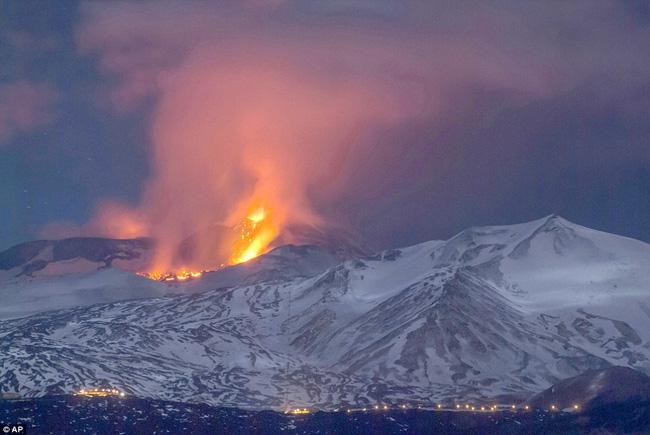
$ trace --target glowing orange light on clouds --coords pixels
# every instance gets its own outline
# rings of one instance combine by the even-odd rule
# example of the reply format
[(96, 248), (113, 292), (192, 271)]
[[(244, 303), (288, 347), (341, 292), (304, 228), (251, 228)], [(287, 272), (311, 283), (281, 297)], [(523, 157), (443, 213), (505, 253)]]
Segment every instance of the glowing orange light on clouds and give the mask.
[[(232, 226), (233, 236), (224, 238), (224, 243), (233, 243), (227, 252), (231, 253), (224, 264), (216, 264), (210, 269), (215, 270), (228, 265), (234, 265), (246, 262), (268, 252), (272, 243), (279, 233), (280, 227), (278, 223), (277, 214), (272, 212), (266, 201), (252, 200), (246, 208), (240, 207), (239, 211), (246, 210), (239, 223)], [(141, 276), (154, 280), (169, 282), (181, 282), (201, 277), (205, 270), (197, 270), (191, 267), (167, 268), (154, 266), (152, 270), (140, 273)]]

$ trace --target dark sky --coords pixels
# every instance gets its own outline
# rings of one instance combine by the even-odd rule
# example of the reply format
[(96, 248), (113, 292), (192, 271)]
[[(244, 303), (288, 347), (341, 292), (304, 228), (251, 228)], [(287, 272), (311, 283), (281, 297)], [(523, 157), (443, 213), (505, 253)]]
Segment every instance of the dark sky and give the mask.
[[(156, 216), (168, 213), (159, 200), (161, 188), (193, 176), (193, 161), (181, 162), (176, 174), (173, 147), (187, 147), (187, 154), (202, 157), (196, 173), (229, 174), (215, 189), (253, 177), (243, 162), (252, 155), (269, 158), (271, 171), (286, 171), (277, 161), (287, 162), (286, 173), (271, 176), (303, 186), (297, 194), (320, 216), (355, 227), (377, 247), (400, 246), (427, 239), (446, 238), (469, 226), (516, 223), (555, 213), (580, 224), (650, 242), (650, 20), (646, 1), (488, 2), (428, 2), (352, 1), (314, 2), (278, 1), (225, 2), (218, 7), (205, 3), (151, 2), (79, 4), (75, 2), (6, 1), (0, 4), (0, 249), (45, 235), (87, 233), (100, 205), (108, 199), (139, 210), (155, 210)], [(238, 142), (207, 144), (204, 140), (243, 122), (247, 131), (260, 128), (259, 138), (271, 137), (268, 142), (228, 154)], [(225, 209), (235, 203), (228, 195), (200, 188), (202, 197)], [(216, 134), (199, 118), (206, 113), (216, 120)], [(170, 213), (186, 225), (186, 213)], [(182, 206), (191, 209), (196, 202), (192, 197)], [(222, 136), (231, 140), (236, 134), (229, 131)]]

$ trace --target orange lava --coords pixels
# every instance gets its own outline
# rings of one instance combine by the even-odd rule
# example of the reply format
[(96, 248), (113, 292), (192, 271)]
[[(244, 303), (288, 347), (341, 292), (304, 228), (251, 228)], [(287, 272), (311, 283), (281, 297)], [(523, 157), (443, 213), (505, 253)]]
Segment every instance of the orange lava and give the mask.
[(150, 272), (142, 272), (137, 274), (146, 278), (158, 281), (164, 281), (168, 282), (177, 281), (185, 281), (187, 280), (201, 277), (204, 271), (193, 271), (185, 269), (183, 269), (173, 272), (158, 272), (154, 271)]
[[(218, 269), (228, 265), (234, 265), (247, 262), (269, 251), (270, 245), (279, 233), (279, 229), (269, 207), (259, 201), (255, 201), (248, 207), (246, 215), (241, 222), (233, 227), (234, 239), (228, 259), (224, 264), (216, 265), (212, 270)], [(168, 282), (181, 282), (201, 277), (206, 270), (196, 270), (192, 268), (183, 267), (176, 270), (162, 271), (156, 268), (150, 271), (138, 273), (139, 275), (152, 280)]]
[(278, 228), (274, 222), (272, 215), (269, 209), (262, 204), (255, 204), (249, 208), (248, 216), (235, 228), (239, 233), (239, 238), (235, 241), (228, 264), (232, 265), (246, 262), (259, 256), (268, 251), (269, 246), (278, 234)]

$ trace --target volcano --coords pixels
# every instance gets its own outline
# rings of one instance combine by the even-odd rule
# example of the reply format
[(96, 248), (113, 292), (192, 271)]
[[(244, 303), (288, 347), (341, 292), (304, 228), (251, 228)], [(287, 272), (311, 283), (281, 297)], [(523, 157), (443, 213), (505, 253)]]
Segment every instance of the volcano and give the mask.
[[(153, 279), (141, 270), (148, 270), (155, 256), (156, 241), (149, 238), (127, 239), (113, 239), (93, 237), (78, 237), (59, 240), (37, 240), (16, 245), (0, 253), (0, 284), (5, 304), (0, 310), (0, 318), (18, 317), (43, 311), (133, 299), (147, 298), (266, 281), (312, 276), (342, 261), (367, 252), (357, 236), (340, 229), (331, 227), (327, 230), (306, 225), (292, 225), (270, 246), (270, 251), (260, 257), (235, 265), (206, 264), (201, 280)], [(197, 247), (212, 247), (216, 250), (215, 258), (228, 258), (229, 252), (223, 250), (223, 239), (232, 237), (234, 229), (221, 225), (214, 225), (191, 234), (180, 245), (174, 261), (178, 264), (194, 264)]]
[[(650, 373), (650, 244), (590, 229), (554, 215), (523, 224), (470, 228), (445, 241), (431, 241), (340, 261), (334, 252), (315, 246), (282, 246), (252, 261), (206, 275), (193, 282), (166, 284), (146, 280), (159, 295), (127, 295), (129, 299), (64, 307), (43, 303), (37, 312), (20, 314), (19, 294), (37, 283), (50, 283), (49, 290), (61, 289), (56, 279), (76, 280), (74, 273), (56, 277), (47, 273), (57, 262), (38, 249), (15, 248), (0, 255), (6, 276), (2, 289), (6, 319), (0, 323), (1, 344), (0, 389), (30, 396), (70, 392), (82, 387), (109, 383), (134, 396), (254, 408), (281, 408), (288, 405), (332, 409), (343, 405), (404, 402), (429, 404), (459, 400), (491, 400), (497, 397), (522, 400), (566, 378), (616, 365)], [(39, 257), (49, 265), (29, 274), (23, 268)], [(89, 261), (102, 269), (91, 273), (116, 272), (103, 262), (80, 257), (85, 265)], [(74, 294), (93, 293), (87, 288)]]

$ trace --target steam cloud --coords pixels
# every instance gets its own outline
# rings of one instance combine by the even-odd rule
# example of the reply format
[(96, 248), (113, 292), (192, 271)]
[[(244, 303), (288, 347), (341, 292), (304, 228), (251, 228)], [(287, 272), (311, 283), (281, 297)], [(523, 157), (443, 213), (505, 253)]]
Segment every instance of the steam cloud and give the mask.
[[(419, 190), (417, 171), (426, 171), (428, 166), (409, 157), (412, 150), (423, 161), (444, 160), (450, 145), (439, 139), (445, 125), (457, 124), (469, 110), (465, 94), (472, 89), (507, 97), (508, 105), (519, 106), (563, 94), (598, 75), (607, 79), (625, 73), (624, 87), (648, 72), (648, 64), (638, 53), (647, 53), (648, 27), (639, 25), (620, 2), (588, 0), (554, 4), (513, 1), (486, 2), (350, 2), (343, 6), (326, 2), (226, 2), (218, 6), (201, 2), (84, 3), (78, 37), (81, 54), (98, 56), (101, 70), (118, 81), (107, 90), (110, 103), (120, 114), (153, 105), (150, 132), (152, 174), (137, 208), (101, 205), (92, 227), (115, 233), (104, 225), (119, 219), (132, 225), (118, 225), (155, 237), (160, 243), (157, 263), (170, 266), (179, 243), (192, 231), (218, 223), (235, 224), (252, 200), (268, 202), (281, 226), (297, 222), (319, 223), (354, 203), (371, 204), (391, 186), (404, 186), (404, 175), (417, 180), (405, 189)], [(202, 264), (219, 260), (205, 257)], [(569, 32), (568, 41), (557, 36)], [(608, 99), (607, 93), (594, 97)]]

